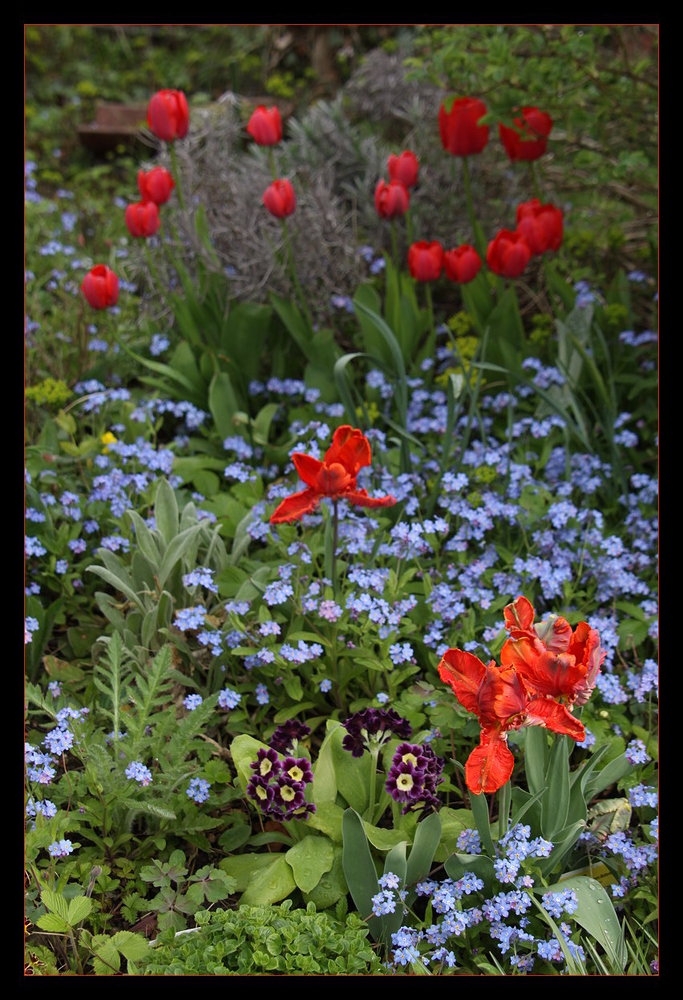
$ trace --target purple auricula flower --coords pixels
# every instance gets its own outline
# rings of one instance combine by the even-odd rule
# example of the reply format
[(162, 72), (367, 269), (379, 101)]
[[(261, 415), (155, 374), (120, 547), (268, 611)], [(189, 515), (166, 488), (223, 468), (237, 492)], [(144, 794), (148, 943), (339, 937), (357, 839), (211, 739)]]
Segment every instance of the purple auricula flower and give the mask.
[(281, 763), (278, 754), (274, 749), (268, 748), (261, 748), (257, 753), (256, 761), (252, 762), (251, 767), (259, 777), (270, 780), (270, 778), (279, 774), (281, 770)]
[(412, 734), (412, 728), (409, 722), (403, 718), (393, 709), (379, 709), (369, 708), (358, 712), (349, 717), (343, 724), (347, 731), (342, 743), (343, 748), (351, 753), (355, 757), (362, 757), (365, 750), (377, 749), (393, 736), (406, 740)]
[(386, 790), (398, 802), (404, 803), (403, 813), (419, 808), (437, 807), (436, 786), (443, 780), (442, 775), (444, 761), (436, 755), (430, 746), (406, 743), (402, 743), (397, 748), (392, 759), (392, 764), (387, 774)]
[(311, 730), (309, 726), (296, 720), (287, 720), (285, 723), (278, 725), (271, 737), (269, 742), (271, 747), (277, 751), (284, 754), (293, 752), (296, 745), (310, 734)]

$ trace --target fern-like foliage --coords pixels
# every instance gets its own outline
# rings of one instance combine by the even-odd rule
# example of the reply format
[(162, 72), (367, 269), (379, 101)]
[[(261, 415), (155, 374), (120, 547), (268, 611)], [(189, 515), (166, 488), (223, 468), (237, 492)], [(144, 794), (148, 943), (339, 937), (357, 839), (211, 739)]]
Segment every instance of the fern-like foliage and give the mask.
[(209, 729), (214, 717), (215, 710), (219, 695), (216, 693), (205, 699), (202, 704), (188, 714), (180, 721), (177, 729), (167, 745), (167, 752), (172, 765), (179, 764), (186, 760), (193, 748), (192, 745), (199, 735), (204, 733)]
[(105, 697), (98, 702), (98, 710), (111, 721), (113, 728), (113, 739), (117, 740), (119, 735), (122, 708), (127, 701), (127, 684), (130, 678), (132, 664), (130, 654), (126, 648), (121, 633), (117, 631), (109, 638), (102, 639), (106, 644), (104, 654), (94, 666), (94, 685)]
[[(164, 646), (153, 660), (146, 675), (138, 674), (135, 679), (135, 684), (128, 692), (129, 700), (133, 706), (133, 711), (127, 714), (128, 730), (133, 747), (143, 741), (145, 729), (151, 722), (152, 716), (165, 708), (171, 700), (172, 678), (172, 650), (170, 646)], [(159, 720), (157, 714), (155, 722)]]

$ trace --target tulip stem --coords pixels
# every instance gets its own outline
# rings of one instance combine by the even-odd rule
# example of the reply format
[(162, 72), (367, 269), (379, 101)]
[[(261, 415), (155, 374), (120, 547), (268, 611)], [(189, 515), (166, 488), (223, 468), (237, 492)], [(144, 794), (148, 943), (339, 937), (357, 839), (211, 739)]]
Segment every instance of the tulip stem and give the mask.
[(533, 186), (536, 196), (541, 203), (543, 202), (543, 197), (541, 189), (535, 164), (533, 161), (528, 162)]
[(175, 182), (179, 203), (181, 209), (184, 214), (185, 210), (185, 207), (180, 179), (177, 156), (174, 143), (170, 143), (170, 149), (172, 165), (172, 170)]
[(312, 318), (305, 299), (296, 271), (293, 254), (286, 219), (282, 219), (282, 225), (290, 273), (302, 308), (308, 322), (309, 328), (313, 329)]
[(425, 356), (430, 358), (434, 356), (436, 340), (436, 333), (434, 315), (433, 302), (430, 283), (425, 281), (425, 293), (429, 317), (429, 329), (428, 340), (425, 346)]
[(401, 287), (401, 266), (398, 249), (398, 243), (395, 223), (392, 219), (391, 226), (391, 232), (393, 255), (398, 289), (399, 301), (400, 303)]
[(336, 567), (336, 554), (338, 542), (338, 502), (335, 498), (333, 502), (333, 530), (332, 553), (332, 577), (333, 593), (336, 598), (338, 591), (338, 585)]
[(483, 262), (486, 258), (486, 247), (477, 221), (475, 215), (471, 189), (471, 185), (468, 158), (463, 156), (463, 177), (469, 217), (473, 235), (474, 243)]
[[(147, 240), (145, 240), (145, 251), (149, 268), (153, 279), (161, 290), (163, 286), (161, 281), (155, 263), (154, 265), (152, 254)], [(164, 242), (162, 238), (162, 243)]]

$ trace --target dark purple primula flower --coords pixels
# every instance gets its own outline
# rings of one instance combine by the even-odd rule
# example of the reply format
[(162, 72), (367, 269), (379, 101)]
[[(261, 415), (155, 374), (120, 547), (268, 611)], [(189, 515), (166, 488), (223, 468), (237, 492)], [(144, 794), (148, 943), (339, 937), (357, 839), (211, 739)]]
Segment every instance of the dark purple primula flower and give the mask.
[(287, 720), (286, 722), (278, 726), (273, 733), (269, 741), (271, 747), (272, 747), (280, 753), (284, 754), (293, 752), (295, 746), (310, 734), (311, 730), (309, 726), (296, 720)]
[(436, 786), (443, 780), (442, 773), (445, 761), (435, 754), (431, 747), (406, 743), (402, 743), (397, 748), (392, 759), (392, 764), (387, 775), (386, 790), (397, 802), (405, 803), (403, 813), (412, 809), (432, 807), (437, 809)]
[(347, 719), (343, 724), (347, 731), (342, 743), (343, 748), (351, 753), (355, 757), (362, 757), (366, 749), (377, 749), (393, 736), (406, 740), (411, 734), (412, 726), (392, 709), (379, 709), (369, 708), (356, 713)]

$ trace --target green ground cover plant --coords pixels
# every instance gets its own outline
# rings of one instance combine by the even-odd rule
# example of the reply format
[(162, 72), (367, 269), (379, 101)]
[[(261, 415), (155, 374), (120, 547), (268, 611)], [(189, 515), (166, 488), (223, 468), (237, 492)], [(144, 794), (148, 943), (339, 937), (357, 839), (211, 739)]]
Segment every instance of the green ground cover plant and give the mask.
[[(168, 29), (27, 26), (25, 357), (25, 974), (30, 975), (658, 975), (658, 626), (656, 26), (482, 26), (353, 31), (347, 25), (324, 37), (335, 83), (275, 26)], [(99, 160), (73, 144), (74, 96), (146, 102), (145, 142)], [(55, 95), (48, 78), (59, 79), (61, 115), (41, 111)], [(73, 42), (92, 41), (91, 58), (71, 59)], [(614, 103), (628, 92), (624, 130), (614, 118)], [(106, 73), (96, 73), (101, 45), (109, 55)]]

